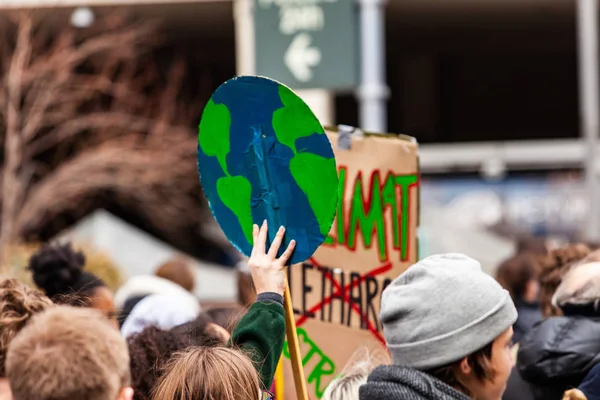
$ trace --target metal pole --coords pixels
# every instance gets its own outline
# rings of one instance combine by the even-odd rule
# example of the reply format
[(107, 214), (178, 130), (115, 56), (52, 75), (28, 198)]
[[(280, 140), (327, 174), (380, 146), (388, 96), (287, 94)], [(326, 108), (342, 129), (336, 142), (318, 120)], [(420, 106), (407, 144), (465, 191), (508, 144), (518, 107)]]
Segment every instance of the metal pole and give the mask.
[(598, 171), (596, 159), (598, 143), (599, 125), (598, 45), (598, 7), (597, 0), (577, 0), (579, 83), (581, 128), (586, 144), (585, 176), (587, 185), (589, 204), (589, 212), (587, 220), (586, 235), (588, 240), (600, 240), (600, 183), (598, 177)]
[(360, 5), (361, 57), (361, 85), (358, 91), (358, 96), (360, 103), (360, 127), (364, 130), (378, 132), (387, 132), (387, 99), (389, 95), (389, 90), (386, 84), (385, 59), (385, 0), (358, 0)]
[(236, 48), (236, 73), (238, 76), (247, 75), (255, 75), (256, 64), (255, 57), (255, 38), (253, 12), (254, 3), (253, 0), (234, 0), (233, 5), (234, 20), (235, 24)]

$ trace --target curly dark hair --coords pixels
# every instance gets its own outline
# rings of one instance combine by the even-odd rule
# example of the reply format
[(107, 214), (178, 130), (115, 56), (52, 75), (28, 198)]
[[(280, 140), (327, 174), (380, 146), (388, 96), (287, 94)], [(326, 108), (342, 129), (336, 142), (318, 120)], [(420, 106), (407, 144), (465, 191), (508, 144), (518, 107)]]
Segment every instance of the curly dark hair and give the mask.
[(225, 345), (220, 337), (216, 336), (209, 327), (213, 320), (205, 313), (201, 313), (196, 319), (190, 322), (176, 327), (170, 330), (162, 330), (153, 326), (147, 327), (141, 332), (133, 335), (127, 340), (130, 356), (130, 365), (132, 380), (132, 386), (134, 390), (134, 400), (150, 400), (152, 391), (162, 374), (165, 363), (171, 359), (174, 354), (185, 350), (190, 347), (215, 347)]
[(134, 400), (147, 400), (151, 399), (151, 392), (161, 375), (161, 371), (165, 363), (176, 353), (184, 350), (190, 346), (190, 339), (180, 333), (170, 330), (162, 330), (156, 327), (153, 326), (145, 328), (142, 332), (132, 335), (127, 341), (130, 358), (130, 366), (132, 381), (132, 386), (134, 390)]
[(51, 301), (39, 291), (32, 289), (22, 284), (15, 279), (0, 279), (0, 377), (5, 377), (5, 364), (8, 347), (12, 340), (17, 334), (26, 324), (32, 316), (53, 306)]
[(587, 245), (579, 243), (559, 248), (549, 252), (547, 256), (541, 258), (539, 263), (540, 269), (539, 273), (540, 289), (540, 306), (545, 317), (562, 315), (561, 311), (552, 306), (551, 299), (566, 273), (574, 266), (590, 255), (591, 251)]
[(102, 280), (94, 275), (83, 270), (86, 261), (84, 253), (73, 250), (71, 243), (63, 244), (45, 244), (30, 258), (28, 268), (32, 272), (33, 282), (41, 289), (56, 303), (75, 305), (85, 305), (84, 297), (91, 297), (95, 288), (106, 286)]

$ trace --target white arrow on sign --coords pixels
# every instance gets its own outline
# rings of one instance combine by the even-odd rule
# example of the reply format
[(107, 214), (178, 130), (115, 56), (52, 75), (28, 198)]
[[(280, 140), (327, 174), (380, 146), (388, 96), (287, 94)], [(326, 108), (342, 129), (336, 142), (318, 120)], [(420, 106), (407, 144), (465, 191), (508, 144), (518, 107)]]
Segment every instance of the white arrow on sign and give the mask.
[(321, 53), (319, 49), (311, 46), (312, 39), (310, 35), (306, 33), (301, 33), (295, 36), (284, 56), (284, 62), (290, 71), (298, 81), (304, 82), (308, 82), (313, 78), (313, 73), (311, 69), (319, 64), (321, 60)]

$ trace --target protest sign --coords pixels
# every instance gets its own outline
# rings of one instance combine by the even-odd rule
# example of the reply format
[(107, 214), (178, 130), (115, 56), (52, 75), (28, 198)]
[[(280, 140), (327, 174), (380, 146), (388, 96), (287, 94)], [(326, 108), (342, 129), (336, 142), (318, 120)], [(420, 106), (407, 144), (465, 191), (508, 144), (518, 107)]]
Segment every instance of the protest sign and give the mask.
[[(308, 259), (327, 237), (334, 219), (338, 202), (338, 178), (333, 151), (323, 128), (308, 106), (286, 86), (265, 77), (245, 76), (232, 79), (223, 84), (213, 93), (203, 112), (199, 127), (198, 146), (198, 169), (203, 188), (213, 215), (232, 244), (246, 256), (250, 256), (253, 244), (252, 230), (255, 223), (260, 226), (265, 219), (269, 225), (267, 249), (274, 239), (279, 227), (285, 225), (286, 231), (283, 244), (279, 250), (279, 257), (292, 239), (297, 242), (289, 262), (300, 263)], [(294, 319), (289, 287), (285, 292), (286, 328), (297, 398), (307, 400), (307, 396)]]
[[(310, 399), (320, 398), (330, 381), (341, 372), (353, 353), (362, 348), (385, 351), (382, 327), (378, 317), (382, 292), (389, 283), (417, 259), (416, 229), (418, 224), (419, 181), (418, 148), (415, 140), (406, 136), (390, 135), (352, 135), (348, 150), (337, 147), (347, 138), (332, 129), (327, 132), (333, 146), (339, 175), (339, 199), (336, 219), (325, 242), (306, 263), (291, 267), (288, 271), (302, 359)], [(287, 352), (284, 348), (284, 382), (292, 382)], [(286, 399), (293, 398), (293, 385), (285, 384)]]
[(286, 226), (286, 235), (278, 255), (280, 256), (293, 238), (297, 243), (291, 259), (292, 263), (302, 262), (309, 258), (324, 240), (333, 222), (338, 198), (336, 166), (331, 146), (323, 128), (307, 105), (292, 90), (277, 82), (264, 77), (245, 76), (228, 80), (216, 90), (205, 107), (199, 127), (198, 146), (198, 167), (203, 189), (215, 218), (232, 244), (246, 256), (250, 256), (252, 248), (252, 226), (267, 220), (270, 226), (267, 249), (280, 226)]

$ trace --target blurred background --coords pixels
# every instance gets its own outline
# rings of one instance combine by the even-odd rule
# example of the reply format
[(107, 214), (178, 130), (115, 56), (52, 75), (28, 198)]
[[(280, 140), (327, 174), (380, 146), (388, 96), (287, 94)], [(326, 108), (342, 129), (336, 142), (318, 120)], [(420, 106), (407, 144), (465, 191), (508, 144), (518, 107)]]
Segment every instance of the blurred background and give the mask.
[(196, 169), (197, 126), (205, 102), (221, 83), (237, 74), (263, 74), (295, 88), (325, 124), (358, 126), (370, 131), (402, 133), (415, 137), (420, 144), (421, 180), (420, 256), (447, 251), (463, 251), (481, 260), (488, 271), (515, 252), (520, 242), (535, 240), (554, 246), (577, 240), (593, 244), (600, 241), (600, 203), (596, 157), (598, 130), (597, 1), (591, 0), (306, 0), (162, 1), (158, 0), (0, 0), (0, 117), (2, 213), (0, 223), (0, 247), (7, 266), (21, 265), (29, 246), (63, 236), (91, 247), (110, 260), (124, 277), (149, 272), (174, 255), (186, 256), (197, 268), (199, 297), (206, 301), (233, 301), (236, 295), (235, 266), (241, 259), (217, 227), (203, 198)]

